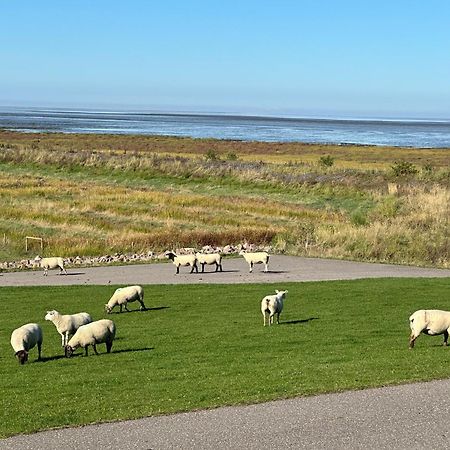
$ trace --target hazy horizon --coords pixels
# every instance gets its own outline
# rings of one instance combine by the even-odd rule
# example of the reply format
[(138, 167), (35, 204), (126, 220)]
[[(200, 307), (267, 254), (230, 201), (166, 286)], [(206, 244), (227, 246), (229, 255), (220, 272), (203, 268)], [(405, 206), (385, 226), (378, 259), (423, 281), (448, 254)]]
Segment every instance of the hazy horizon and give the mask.
[(450, 119), (450, 60), (445, 52), (450, 46), (450, 3), (440, 0), (420, 2), (382, 0), (369, 5), (353, 0), (334, 2), (329, 0), (262, 2), (254, 0), (219, 2), (205, 0), (153, 2), (138, 0), (128, 3), (111, 0), (67, 2), (45, 0), (33, 3), (5, 2), (0, 3), (0, 37), (5, 44), (0, 49), (2, 68), (0, 72), (0, 105), (43, 107), (128, 109), (203, 112), (306, 117), (401, 118)]

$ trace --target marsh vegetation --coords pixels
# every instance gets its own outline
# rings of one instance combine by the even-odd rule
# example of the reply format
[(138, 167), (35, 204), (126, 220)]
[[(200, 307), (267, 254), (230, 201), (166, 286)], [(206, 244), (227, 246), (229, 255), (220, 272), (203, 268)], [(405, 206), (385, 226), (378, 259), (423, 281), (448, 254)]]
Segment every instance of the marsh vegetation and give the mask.
[(160, 251), (171, 247), (234, 244), (244, 241), (272, 245), (274, 251), (300, 255), (449, 267), (450, 243), (449, 219), (450, 211), (450, 150), (376, 147), (244, 142), (181, 138), (100, 135), (27, 134), (2, 131), (0, 135), (0, 238), (0, 259), (14, 259), (34, 256), (36, 249), (24, 252), (24, 236), (29, 235), (44, 237), (44, 253), (66, 256), (103, 254), (130, 251)]

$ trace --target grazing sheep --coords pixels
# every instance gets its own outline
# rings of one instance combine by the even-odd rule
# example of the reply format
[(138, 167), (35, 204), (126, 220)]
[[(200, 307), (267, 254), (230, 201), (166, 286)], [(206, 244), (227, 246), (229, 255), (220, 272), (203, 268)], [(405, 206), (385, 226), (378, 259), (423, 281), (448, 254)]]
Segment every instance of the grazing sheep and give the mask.
[(450, 329), (450, 312), (439, 310), (418, 310), (411, 315), (409, 319), (410, 323), (411, 333), (409, 341), (409, 348), (413, 349), (415, 341), (421, 332), (428, 335), (435, 335), (444, 334), (444, 345), (447, 346)]
[(264, 297), (261, 302), (261, 311), (263, 315), (264, 319), (264, 327), (266, 324), (266, 312), (269, 316), (268, 319), (269, 327), (273, 322), (273, 318), (276, 313), (277, 315), (277, 324), (279, 324), (279, 316), (283, 309), (283, 305), (285, 296), (288, 292), (287, 290), (281, 291), (276, 290), (276, 295), (269, 295)]
[(222, 262), (221, 264), (222, 256), (218, 253), (212, 253), (208, 254), (196, 253), (196, 257), (199, 264), (200, 263), (202, 267), (202, 274), (204, 271), (205, 264), (212, 265), (212, 264), (216, 264), (215, 272), (216, 270), (216, 272), (220, 270), (222, 273)]
[(173, 263), (176, 267), (176, 274), (179, 274), (179, 270), (180, 266), (191, 266), (191, 272), (192, 274), (195, 268), (197, 274), (198, 272), (197, 259), (195, 254), (179, 255), (169, 251), (165, 253), (166, 257), (172, 260)]
[(41, 258), (40, 256), (36, 256), (35, 261), (35, 262), (39, 263), (39, 266), (44, 269), (44, 276), (48, 276), (48, 270), (51, 269), (60, 268), (60, 274), (63, 273), (67, 276), (67, 273), (64, 267), (64, 263), (63, 258), (59, 257), (57, 257)]
[(47, 311), (47, 313), (45, 316), (45, 320), (51, 321), (55, 326), (58, 332), (62, 338), (62, 345), (64, 348), (68, 341), (70, 336), (74, 335), (77, 329), (81, 326), (88, 323), (92, 322), (92, 318), (88, 313), (84, 312), (79, 313), (71, 315), (61, 315), (57, 310)]
[(253, 265), (263, 263), (265, 267), (263, 272), (268, 272), (268, 268), (269, 254), (266, 252), (262, 252), (248, 253), (244, 250), (242, 250), (238, 253), (241, 257), (242, 255), (249, 265), (250, 270), (248, 271), (251, 273), (253, 269)]
[(115, 337), (116, 329), (114, 322), (107, 319), (103, 319), (80, 326), (74, 336), (69, 341), (65, 348), (65, 356), (70, 358), (76, 348), (81, 347), (85, 349), (85, 355), (88, 356), (88, 346), (92, 344), (95, 354), (99, 355), (95, 345), (102, 343), (106, 344), (107, 353), (110, 353), (113, 341)]
[(43, 339), (43, 335), (41, 327), (35, 323), (28, 323), (16, 329), (12, 332), (10, 341), (20, 364), (23, 365), (28, 359), (28, 351), (34, 347), (37, 343), (38, 353), (38, 360), (41, 360), (41, 350)]
[(136, 285), (116, 289), (116, 290), (106, 305), (105, 303), (105, 310), (108, 314), (112, 312), (113, 308), (118, 305), (120, 308), (120, 312), (122, 312), (122, 307), (125, 307), (126, 311), (130, 311), (127, 307), (127, 303), (133, 302), (137, 300), (140, 304), (140, 311), (147, 310), (143, 301), (144, 295), (143, 287)]

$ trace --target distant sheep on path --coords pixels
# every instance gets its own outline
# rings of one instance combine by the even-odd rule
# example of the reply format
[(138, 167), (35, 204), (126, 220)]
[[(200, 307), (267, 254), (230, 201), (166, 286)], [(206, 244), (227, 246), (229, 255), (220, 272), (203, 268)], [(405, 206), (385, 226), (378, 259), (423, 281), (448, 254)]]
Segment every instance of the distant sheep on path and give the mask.
[(170, 251), (165, 252), (165, 256), (171, 260), (176, 267), (176, 274), (179, 274), (179, 270), (180, 266), (191, 266), (191, 274), (195, 270), (197, 274), (198, 272), (197, 259), (195, 254), (178, 255)]
[(63, 273), (67, 276), (67, 273), (64, 267), (64, 263), (63, 258), (59, 257), (57, 257), (41, 258), (40, 256), (36, 256), (35, 261), (37, 263), (39, 263), (39, 266), (44, 269), (44, 276), (48, 276), (48, 270), (50, 269), (54, 269), (59, 267), (60, 271), (60, 274)]
[(268, 272), (268, 268), (269, 254), (266, 252), (260, 252), (248, 253), (244, 250), (239, 251), (239, 255), (243, 256), (249, 265), (249, 272), (251, 273), (253, 270), (253, 265), (256, 264), (264, 264), (264, 272)]

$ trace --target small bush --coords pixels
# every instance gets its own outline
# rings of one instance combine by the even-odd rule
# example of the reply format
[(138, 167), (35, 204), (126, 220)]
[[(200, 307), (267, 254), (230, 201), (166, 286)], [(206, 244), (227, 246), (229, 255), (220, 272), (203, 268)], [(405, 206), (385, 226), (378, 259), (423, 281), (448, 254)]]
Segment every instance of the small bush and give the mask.
[(334, 158), (330, 155), (324, 155), (319, 158), (319, 165), (326, 168), (328, 167), (332, 167), (334, 164)]
[(220, 158), (216, 152), (214, 150), (210, 149), (210, 151), (209, 149), (205, 155), (205, 159), (209, 161), (213, 161), (220, 160)]
[(415, 166), (415, 165), (407, 161), (398, 161), (400, 162), (395, 162), (391, 167), (392, 173), (393, 171), (394, 176), (400, 177), (401, 176), (406, 176), (413, 175), (418, 173), (418, 169)]

